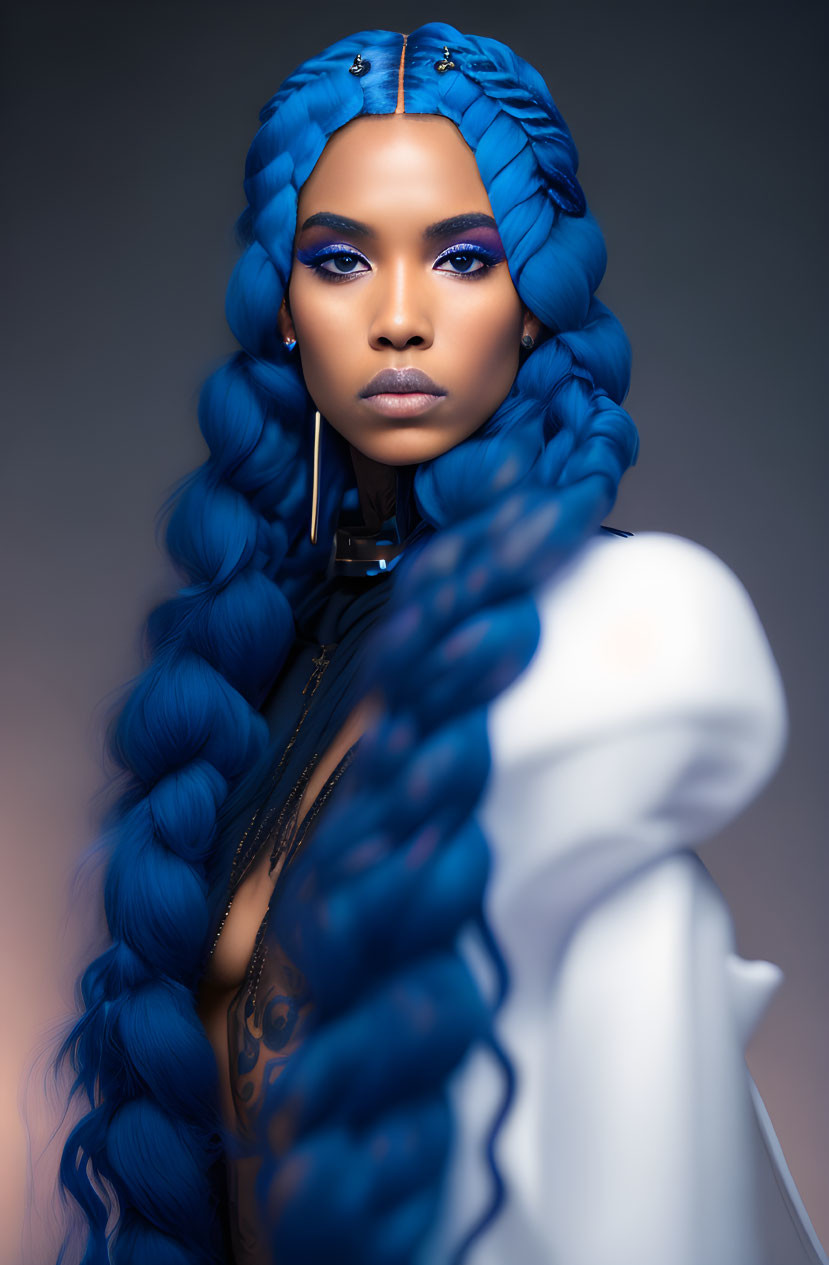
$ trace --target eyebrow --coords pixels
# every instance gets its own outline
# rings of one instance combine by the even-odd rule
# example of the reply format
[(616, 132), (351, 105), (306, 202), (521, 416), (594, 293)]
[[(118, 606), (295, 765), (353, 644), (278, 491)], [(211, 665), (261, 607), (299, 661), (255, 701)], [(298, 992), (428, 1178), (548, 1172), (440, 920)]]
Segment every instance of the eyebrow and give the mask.
[[(498, 229), (493, 217), (484, 213), (463, 213), (436, 222), (426, 227), (423, 232), (424, 239), (443, 237), (482, 227)], [(327, 212), (319, 212), (305, 220), (300, 231), (317, 226), (327, 227), (343, 233), (349, 233), (369, 238), (376, 238), (377, 234), (370, 226), (351, 218)]]

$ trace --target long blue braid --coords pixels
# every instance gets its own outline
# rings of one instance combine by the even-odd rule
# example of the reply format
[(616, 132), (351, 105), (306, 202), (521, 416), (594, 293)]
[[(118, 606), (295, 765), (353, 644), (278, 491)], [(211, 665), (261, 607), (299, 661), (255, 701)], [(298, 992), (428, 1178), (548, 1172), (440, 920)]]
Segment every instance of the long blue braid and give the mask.
[[(620, 404), (628, 387), (629, 347), (618, 322), (594, 296), (606, 265), (603, 240), (576, 180), (577, 151), (540, 75), (503, 44), (431, 22), (407, 37), (404, 79), (405, 109), (450, 117), (476, 155), (518, 292), (552, 334), (527, 357), (505, 402), (473, 437), (416, 471), (415, 499), (434, 536), (398, 568), (390, 612), (375, 640), (371, 680), (384, 704), (308, 849), (287, 874), (270, 928), (309, 980), (318, 1018), (308, 1039), (269, 1088), (259, 1119), (267, 1158), (260, 1179), (261, 1200), (279, 1265), (325, 1261), (389, 1265), (413, 1261), (435, 1223), (452, 1138), (446, 1080), (476, 1042), (485, 1042), (510, 1076), (493, 1021), (509, 981), (483, 910), (490, 851), (474, 816), (489, 772), (486, 707), (529, 663), (540, 631), (532, 591), (598, 527), (637, 448), (636, 430)], [(198, 416), (211, 456), (180, 490), (166, 540), (185, 585), (148, 618), (149, 663), (126, 696), (109, 740), (123, 777), (100, 844), (107, 852), (105, 903), (111, 942), (78, 981), (82, 1012), (57, 1057), (74, 1069), (74, 1092), (89, 1105), (64, 1147), (60, 1181), (85, 1214), (83, 1265), (179, 1265), (217, 1260), (215, 1163), (220, 1147), (215, 1060), (194, 1006), (207, 951), (211, 899), (227, 876), (217, 849), (217, 816), (228, 795), (262, 760), (268, 734), (260, 710), (293, 642), (292, 607), (320, 577), (350, 474), (342, 460), (327, 463), (318, 546), (307, 541), (312, 401), (277, 336), (276, 316), (290, 272), (298, 193), (332, 133), (355, 116), (395, 111), (402, 35), (368, 30), (337, 42), (293, 72), (265, 108), (246, 163), (245, 247), (228, 289), (227, 315), (241, 350), (204, 384)], [(458, 934), (476, 924), (498, 962), (501, 984), (495, 1006), (484, 1001), (457, 948)], [(494, 1160), (494, 1133), (509, 1104), (509, 1091), (488, 1142), (497, 1185), (490, 1220), (503, 1196)], [(372, 69), (360, 77), (348, 71), (358, 50)], [(447, 44), (456, 68), (435, 71)]]

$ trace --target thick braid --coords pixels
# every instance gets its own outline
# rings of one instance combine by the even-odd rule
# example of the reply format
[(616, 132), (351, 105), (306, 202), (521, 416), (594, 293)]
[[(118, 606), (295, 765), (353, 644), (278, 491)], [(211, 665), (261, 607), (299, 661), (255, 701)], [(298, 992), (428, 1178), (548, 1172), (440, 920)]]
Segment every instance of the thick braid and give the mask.
[[(85, 969), (80, 984), (81, 1015), (57, 1055), (75, 1072), (75, 1090), (90, 1106), (65, 1143), (60, 1180), (85, 1213), (89, 1224), (86, 1265), (111, 1260), (130, 1264), (210, 1261), (216, 1248), (210, 1168), (219, 1151), (214, 1059), (194, 1006), (194, 993), (203, 967), (217, 814), (231, 786), (256, 763), (268, 730), (258, 709), (294, 638), (290, 603), (276, 582), (305, 513), (307, 396), (295, 368), (274, 358), (271, 266), (254, 247), (243, 255), (228, 292), (228, 316), (245, 348), (206, 381), (198, 412), (211, 457), (182, 488), (167, 529), (167, 548), (185, 577), (185, 588), (150, 614), (146, 634), (152, 661), (139, 678), (110, 731), (110, 749), (128, 784), (109, 815), (104, 843), (109, 855), (104, 894), (111, 945)], [(120, 1209), (114, 1241), (107, 1247), (108, 1188)]]
[[(409, 36), (404, 81), (406, 110), (451, 117), (475, 153), (519, 292), (554, 335), (528, 357), (506, 401), (475, 437), (416, 472), (415, 492), (422, 514), (440, 531), (417, 555), (404, 558), (370, 681), (385, 705), (314, 839), (313, 864), (303, 856), (289, 874), (270, 926), (307, 975), (319, 1016), (312, 1035), (269, 1089), (259, 1120), (267, 1147), (260, 1188), (279, 1265), (334, 1259), (384, 1265), (411, 1260), (436, 1219), (451, 1134), (446, 1080), (474, 1042), (485, 1041), (504, 1068), (507, 1090), (488, 1148), (497, 1188), (490, 1216), (501, 1198), (492, 1146), (511, 1093), (509, 1064), (493, 1025), (509, 981), (483, 910), (490, 851), (473, 815), (490, 768), (485, 706), (530, 662), (539, 633), (532, 593), (600, 522), (635, 451), (635, 430), (619, 404), (627, 386), (628, 350), (616, 321), (593, 297), (604, 268), (604, 245), (575, 181), (576, 151), (539, 75), (503, 46), (434, 22)], [(194, 1011), (194, 991), (204, 959), (209, 897), (226, 877), (215, 843), (217, 812), (264, 750), (265, 726), (257, 710), (279, 670), (293, 635), (290, 607), (320, 571), (348, 473), (336, 455), (326, 475), (319, 547), (304, 542), (311, 401), (278, 340), (275, 318), (290, 272), (298, 193), (332, 132), (357, 115), (395, 110), (402, 36), (369, 30), (339, 42), (294, 72), (267, 105), (245, 169), (249, 210), (240, 226), (246, 246), (228, 290), (228, 318), (243, 350), (204, 387), (199, 417), (212, 457), (184, 487), (168, 530), (168, 545), (187, 586), (148, 621), (149, 663), (113, 730), (112, 747), (129, 783), (109, 820), (106, 905), (113, 943), (83, 974), (83, 1013), (63, 1049), (91, 1106), (66, 1144), (62, 1178), (90, 1222), (86, 1265), (115, 1262), (210, 1260), (210, 1167), (218, 1142), (213, 1058)], [(460, 930), (476, 925), (499, 970), (498, 995), (484, 1000), (457, 950)], [(119, 1208), (115, 1242), (107, 1249), (108, 1186)], [(435, 73), (445, 43), (459, 56), (456, 72)], [(373, 70), (362, 78), (348, 71), (358, 50)]]
[[(261, 1179), (262, 1202), (274, 1226), (272, 1252), (279, 1261), (324, 1261), (337, 1245), (338, 1260), (376, 1265), (408, 1260), (434, 1223), (451, 1133), (445, 1117), (445, 1083), (474, 1041), (484, 1041), (502, 1058), (494, 1026), (496, 1006), (485, 1004), (456, 949), (463, 925), (485, 925), (483, 897), (489, 866), (488, 849), (473, 816), (490, 766), (484, 707), (526, 667), (537, 645), (538, 618), (530, 595), (608, 510), (626, 453), (627, 427), (618, 425), (614, 443), (589, 450), (607, 433), (606, 413), (583, 378), (574, 377), (569, 411), (582, 423), (581, 442), (572, 446), (565, 470), (579, 459), (593, 469), (552, 492), (522, 470), (525, 455), (505, 436), (498, 447), (502, 464), (477, 463), (471, 482), (482, 508), (446, 526), (398, 577), (390, 614), (374, 644), (372, 687), (383, 692), (384, 712), (375, 729), (366, 735), (347, 784), (315, 837), (313, 848), (288, 876), (276, 906), (271, 932), (304, 973), (318, 1008), (316, 1028), (270, 1089), (261, 1113), (266, 1160)], [(329, 1215), (319, 1215), (319, 1195), (332, 1186), (333, 1173), (348, 1174), (325, 1205)]]

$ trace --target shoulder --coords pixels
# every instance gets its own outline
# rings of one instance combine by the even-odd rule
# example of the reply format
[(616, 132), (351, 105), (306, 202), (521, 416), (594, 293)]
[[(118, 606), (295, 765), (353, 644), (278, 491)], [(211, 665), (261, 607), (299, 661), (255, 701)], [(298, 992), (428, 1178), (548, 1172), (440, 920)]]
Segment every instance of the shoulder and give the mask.
[(535, 595), (541, 623), (540, 646), (526, 671), (490, 708), (490, 735), (494, 763), (501, 773), (512, 768), (547, 767), (584, 750), (616, 751), (618, 758), (639, 752), (639, 777), (659, 795), (658, 772), (672, 751), (675, 766), (663, 768), (663, 778), (698, 782), (704, 765), (735, 810), (755, 793), (777, 764), (785, 744), (786, 714), (780, 677), (760, 620), (744, 587), (726, 564), (707, 549), (686, 539), (664, 533), (645, 533), (626, 538), (602, 532), (590, 540)]
[[(672, 657), (698, 654), (701, 636), (711, 634), (712, 642), (728, 646), (728, 617), (738, 614), (741, 634), (758, 629), (760, 623), (744, 587), (727, 565), (708, 549), (692, 541), (667, 533), (648, 532), (627, 537), (602, 533), (588, 541), (562, 569), (535, 594), (542, 621), (542, 637), (549, 635), (551, 625), (589, 624), (594, 630), (596, 643), (609, 651), (609, 633), (627, 633), (624, 650), (654, 665), (660, 661), (655, 646), (644, 639), (647, 633), (671, 634), (669, 642), (660, 648)], [(611, 658), (616, 662), (624, 656), (614, 653)]]

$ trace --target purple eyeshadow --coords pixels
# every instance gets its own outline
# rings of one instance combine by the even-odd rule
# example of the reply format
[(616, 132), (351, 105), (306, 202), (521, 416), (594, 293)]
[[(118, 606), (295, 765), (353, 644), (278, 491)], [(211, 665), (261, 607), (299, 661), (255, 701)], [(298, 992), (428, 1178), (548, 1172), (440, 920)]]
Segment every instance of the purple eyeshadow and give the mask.
[(334, 239), (330, 241), (321, 243), (314, 247), (304, 249), (298, 248), (296, 254), (299, 261), (305, 264), (310, 264), (328, 255), (335, 249), (340, 253), (360, 255), (359, 251), (354, 248), (346, 246), (343, 242)]
[(497, 236), (489, 234), (490, 241), (468, 240), (455, 242), (442, 250), (438, 258), (446, 258), (456, 254), (468, 253), (485, 257), (489, 263), (496, 263), (505, 259), (505, 253)]
[[(488, 268), (503, 262), (506, 258), (498, 231), (481, 226), (467, 229), (468, 236), (460, 237), (449, 234), (444, 237), (444, 244), (435, 256), (436, 266), (455, 255), (468, 255), (480, 261)], [(341, 274), (331, 272), (321, 266), (327, 261), (348, 256), (367, 262), (362, 251), (337, 238), (331, 238), (304, 248), (297, 248), (296, 255), (299, 262), (316, 270), (328, 279), (351, 276), (355, 274), (345, 272)], [(478, 277), (484, 269), (475, 269), (467, 275)]]

